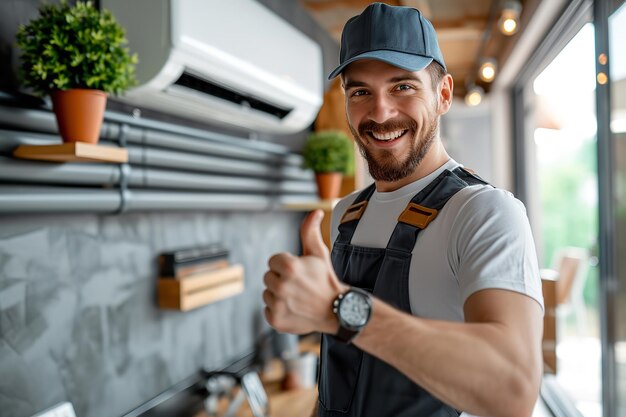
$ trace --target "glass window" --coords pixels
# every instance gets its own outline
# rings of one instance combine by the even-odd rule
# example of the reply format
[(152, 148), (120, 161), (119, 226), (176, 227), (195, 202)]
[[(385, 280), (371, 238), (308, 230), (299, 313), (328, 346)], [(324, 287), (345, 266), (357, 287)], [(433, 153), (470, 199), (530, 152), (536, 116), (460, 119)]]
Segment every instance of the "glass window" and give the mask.
[(558, 382), (585, 417), (601, 417), (601, 354), (599, 300), (598, 296), (599, 276), (597, 256), (598, 222), (598, 195), (596, 136), (597, 127), (595, 103), (595, 41), (593, 24), (587, 23), (531, 83), (529, 95), (530, 111), (526, 122), (528, 158), (527, 165), (529, 199), (538, 252), (542, 268), (555, 270), (559, 274), (556, 286), (556, 373)]
[(613, 192), (614, 196), (616, 230), (615, 235), (616, 247), (614, 252), (616, 256), (616, 269), (618, 282), (615, 306), (616, 340), (615, 349), (617, 402), (616, 406), (617, 416), (626, 416), (626, 255), (626, 201), (626, 54), (623, 49), (626, 44), (626, 6), (622, 4), (609, 18), (609, 60), (611, 83), (611, 128), (613, 147), (613, 160), (615, 172), (613, 176), (614, 186)]

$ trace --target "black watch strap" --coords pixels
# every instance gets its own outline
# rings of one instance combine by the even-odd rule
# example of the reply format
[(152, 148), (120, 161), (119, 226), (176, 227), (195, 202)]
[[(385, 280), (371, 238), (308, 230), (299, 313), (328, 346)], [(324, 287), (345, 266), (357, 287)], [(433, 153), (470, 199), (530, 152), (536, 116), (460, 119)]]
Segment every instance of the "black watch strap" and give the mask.
[(351, 330), (347, 328), (340, 325), (338, 330), (336, 334), (335, 333), (335, 338), (344, 343), (350, 343), (355, 336), (359, 333), (359, 331)]

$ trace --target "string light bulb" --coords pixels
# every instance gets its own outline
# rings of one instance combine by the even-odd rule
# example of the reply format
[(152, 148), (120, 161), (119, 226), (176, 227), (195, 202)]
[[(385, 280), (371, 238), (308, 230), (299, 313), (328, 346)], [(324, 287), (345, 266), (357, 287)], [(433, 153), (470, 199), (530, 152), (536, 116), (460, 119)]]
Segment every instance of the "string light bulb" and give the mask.
[(488, 58), (483, 60), (481, 65), (479, 69), (479, 76), (481, 80), (488, 83), (492, 82), (495, 78), (496, 73), (497, 69), (497, 64), (494, 58)]
[(473, 107), (478, 106), (481, 102), (485, 92), (480, 86), (473, 85), (468, 88), (464, 101), (467, 105)]
[(519, 18), (522, 10), (522, 6), (519, 0), (506, 0), (503, 7), (500, 18), (498, 22), (498, 26), (500, 30), (504, 35), (509, 36), (513, 35), (518, 31), (520, 24)]

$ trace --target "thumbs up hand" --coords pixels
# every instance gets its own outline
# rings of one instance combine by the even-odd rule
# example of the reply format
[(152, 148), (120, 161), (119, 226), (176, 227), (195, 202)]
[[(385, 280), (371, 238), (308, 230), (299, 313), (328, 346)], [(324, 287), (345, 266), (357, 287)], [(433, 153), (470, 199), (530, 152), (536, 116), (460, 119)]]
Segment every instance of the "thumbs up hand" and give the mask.
[(321, 222), (324, 216), (324, 212), (321, 210), (315, 210), (308, 214), (301, 225), (300, 234), (304, 256), (315, 256), (325, 260), (330, 264), (330, 254), (328, 249), (322, 238), (321, 229)]
[(264, 277), (266, 288), (263, 294), (263, 299), (266, 305), (265, 314), (268, 323), (280, 332), (303, 334), (317, 331), (335, 334), (338, 328), (338, 323), (332, 311), (332, 303), (339, 293), (345, 292), (349, 287), (339, 281), (333, 269), (329, 252), (322, 238), (320, 226), (324, 213), (320, 210), (315, 210), (308, 215), (303, 222), (300, 231), (304, 256), (298, 257), (288, 253), (280, 253), (271, 257), (268, 262), (269, 268)]

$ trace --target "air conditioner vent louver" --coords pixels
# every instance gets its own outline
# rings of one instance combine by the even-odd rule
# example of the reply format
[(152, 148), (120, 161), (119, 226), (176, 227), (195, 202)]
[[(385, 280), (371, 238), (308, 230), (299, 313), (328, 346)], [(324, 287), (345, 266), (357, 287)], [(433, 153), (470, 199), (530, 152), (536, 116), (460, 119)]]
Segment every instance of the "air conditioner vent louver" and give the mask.
[(100, 6), (112, 12), (120, 24), (125, 28), (130, 50), (138, 55), (139, 59), (136, 69), (138, 85), (116, 99), (132, 105), (221, 126), (243, 130), (276, 134), (290, 134), (308, 130), (316, 117), (323, 102), (324, 80), (321, 45), (257, 0), (99, 0)]
[(291, 109), (282, 108), (258, 99), (249, 95), (243, 94), (233, 90), (198, 77), (185, 71), (174, 84), (180, 86), (184, 87), (243, 106), (247, 106), (258, 111), (272, 115), (278, 119), (282, 119), (290, 113)]

